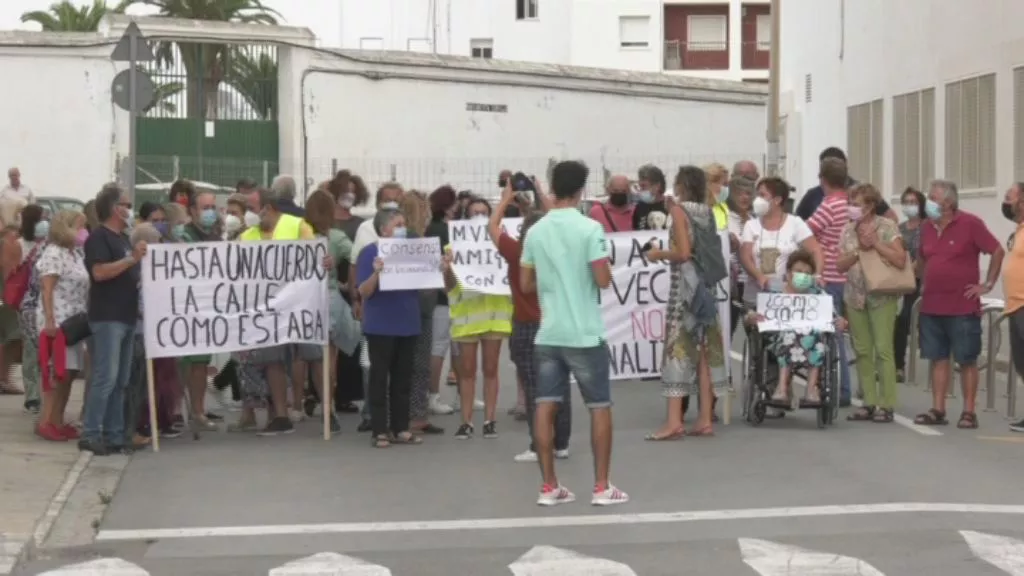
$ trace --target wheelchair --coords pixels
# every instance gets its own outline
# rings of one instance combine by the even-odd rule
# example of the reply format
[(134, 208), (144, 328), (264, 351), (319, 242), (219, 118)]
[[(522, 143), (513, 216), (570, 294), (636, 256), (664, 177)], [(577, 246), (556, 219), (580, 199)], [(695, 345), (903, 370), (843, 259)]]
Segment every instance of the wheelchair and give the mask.
[[(778, 333), (763, 334), (758, 331), (756, 324), (743, 323), (747, 335), (743, 350), (744, 399), (742, 408), (744, 420), (752, 426), (760, 426), (767, 417), (769, 408), (781, 412), (778, 417), (783, 417), (786, 413), (794, 410), (793, 404), (772, 402), (772, 397), (779, 382), (780, 369), (776, 359), (769, 349), (768, 339)], [(834, 423), (838, 413), (839, 403), (839, 386), (837, 341), (836, 333), (822, 333), (821, 337), (827, 349), (826, 359), (819, 373), (820, 403), (812, 406), (797, 405), (797, 409), (816, 410), (818, 428), (826, 428)], [(799, 377), (807, 381), (807, 369), (799, 368), (792, 371), (790, 377), (791, 396), (795, 378)]]

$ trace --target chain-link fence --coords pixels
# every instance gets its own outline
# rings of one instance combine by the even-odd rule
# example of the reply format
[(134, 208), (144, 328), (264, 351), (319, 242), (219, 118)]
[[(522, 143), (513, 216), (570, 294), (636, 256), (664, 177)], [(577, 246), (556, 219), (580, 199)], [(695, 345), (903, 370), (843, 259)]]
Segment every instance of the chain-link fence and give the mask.
[[(372, 191), (384, 182), (397, 181), (407, 188), (429, 191), (448, 183), (458, 190), (471, 190), (483, 196), (498, 195), (498, 176), (504, 169), (535, 176), (543, 185), (550, 181), (550, 169), (564, 157), (510, 157), (448, 158), (311, 158), (305, 164), (305, 172), (292, 174), (298, 180), (305, 180), (307, 190), (312, 190), (321, 182), (329, 179), (340, 170), (346, 169), (361, 176)], [(244, 158), (204, 158), (173, 156), (139, 157), (137, 181), (141, 189), (180, 178), (203, 182), (230, 190), (239, 179), (248, 178), (267, 186), (279, 172), (279, 162), (272, 160)], [(750, 160), (762, 167), (764, 159), (761, 151), (747, 154), (737, 153), (672, 156), (629, 156), (572, 158), (584, 161), (591, 169), (587, 192), (589, 198), (603, 194), (604, 183), (610, 176), (620, 174), (635, 180), (638, 168), (646, 164), (654, 164), (663, 170), (670, 185), (679, 166), (690, 164), (702, 166), (716, 161), (730, 167), (738, 160)], [(301, 161), (289, 165), (303, 166)]]

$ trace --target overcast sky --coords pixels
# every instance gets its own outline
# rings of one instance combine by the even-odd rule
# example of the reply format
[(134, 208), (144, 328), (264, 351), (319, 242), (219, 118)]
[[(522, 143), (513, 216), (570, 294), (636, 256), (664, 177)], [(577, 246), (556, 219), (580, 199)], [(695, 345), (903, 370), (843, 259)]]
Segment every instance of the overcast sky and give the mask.
[[(335, 46), (339, 44), (340, 30), (340, 18), (337, 0), (263, 0), (266, 5), (275, 9), (284, 16), (285, 24), (309, 28), (319, 37), (322, 46)], [(0, 29), (38, 29), (20, 22), (21, 14), (28, 11), (47, 9), (54, 0), (0, 0)], [(74, 3), (83, 5), (92, 4), (91, 0), (74, 0)], [(114, 5), (117, 0), (108, 0), (109, 4)]]

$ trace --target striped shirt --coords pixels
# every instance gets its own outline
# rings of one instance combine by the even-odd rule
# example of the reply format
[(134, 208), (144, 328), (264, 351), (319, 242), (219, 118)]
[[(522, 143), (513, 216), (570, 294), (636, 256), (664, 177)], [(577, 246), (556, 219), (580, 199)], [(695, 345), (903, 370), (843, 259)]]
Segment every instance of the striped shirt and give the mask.
[(836, 265), (839, 254), (839, 243), (842, 230), (849, 221), (848, 208), (849, 201), (845, 191), (827, 196), (808, 221), (809, 226), (821, 245), (823, 254), (824, 266), (822, 277), (826, 283), (845, 283), (846, 279), (837, 269)]

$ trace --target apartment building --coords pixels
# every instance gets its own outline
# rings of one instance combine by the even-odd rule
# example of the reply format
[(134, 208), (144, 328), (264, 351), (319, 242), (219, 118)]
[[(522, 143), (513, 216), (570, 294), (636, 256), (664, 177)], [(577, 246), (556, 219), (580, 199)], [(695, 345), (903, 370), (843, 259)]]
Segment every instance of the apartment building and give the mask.
[(429, 52), (476, 57), (690, 75), (708, 78), (767, 82), (771, 36), (768, 0), (377, 0), (341, 0), (341, 43), (343, 48)]

